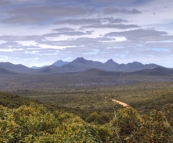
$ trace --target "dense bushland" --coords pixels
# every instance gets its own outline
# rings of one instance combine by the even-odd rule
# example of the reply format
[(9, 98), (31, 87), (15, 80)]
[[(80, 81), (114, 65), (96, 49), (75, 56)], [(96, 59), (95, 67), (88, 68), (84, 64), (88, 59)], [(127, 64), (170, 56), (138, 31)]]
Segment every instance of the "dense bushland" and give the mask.
[[(57, 111), (51, 112), (41, 105), (33, 104), (21, 106), (15, 109), (11, 109), (0, 105), (0, 142), (5, 143), (44, 143), (55, 143), (59, 142), (74, 143), (120, 143), (120, 142), (127, 143), (173, 143), (173, 125), (173, 105), (168, 104), (163, 107), (161, 111), (152, 110), (149, 114), (139, 115), (138, 111), (132, 108), (123, 108), (118, 110), (112, 120), (108, 123), (101, 125), (95, 122), (91, 123), (87, 123), (79, 117), (75, 115), (70, 113)], [(92, 117), (98, 116), (97, 113), (93, 113), (88, 120), (92, 120)], [(103, 113), (103, 117), (106, 118), (106, 113)]]

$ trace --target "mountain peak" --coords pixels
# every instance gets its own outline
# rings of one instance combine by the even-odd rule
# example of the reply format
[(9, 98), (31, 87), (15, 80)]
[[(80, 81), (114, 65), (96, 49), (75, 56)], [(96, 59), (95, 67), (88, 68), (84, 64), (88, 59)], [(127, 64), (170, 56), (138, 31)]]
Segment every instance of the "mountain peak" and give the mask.
[(114, 62), (113, 59), (110, 59), (106, 62)]
[(87, 61), (87, 60), (82, 57), (77, 57), (79, 58), (76, 58), (73, 62), (83, 63)]
[(117, 63), (112, 59), (109, 59), (106, 63), (115, 63), (113, 64)]
[(78, 58), (75, 59), (77, 60), (86, 60), (82, 57), (78, 57)]
[(53, 65), (58, 66), (59, 67), (69, 63), (70, 62), (62, 61), (61, 59), (52, 64)]
[(135, 61), (131, 63), (141, 64), (143, 64), (137, 61)]
[(118, 63), (116, 63), (113, 59), (109, 59), (106, 63), (105, 61), (105, 64), (114, 65), (118, 65)]

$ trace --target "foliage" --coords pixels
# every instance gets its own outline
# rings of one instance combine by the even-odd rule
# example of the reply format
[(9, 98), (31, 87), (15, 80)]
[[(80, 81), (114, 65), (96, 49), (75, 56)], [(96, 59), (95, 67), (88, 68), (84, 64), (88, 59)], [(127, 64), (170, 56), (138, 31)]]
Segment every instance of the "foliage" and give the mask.
[(0, 107), (0, 142), (6, 142), (10, 143), (17, 142), (23, 143), (24, 142), (48, 142), (52, 143), (57, 142), (64, 142), (73, 143), (77, 142), (81, 143), (85, 142), (90, 143), (98, 142), (100, 140), (106, 140), (110, 139), (109, 136), (114, 133), (108, 129), (111, 129), (108, 127), (101, 127), (89, 124), (84, 121), (79, 117), (69, 113), (63, 113), (56, 111), (53, 113), (49, 112), (46, 108), (40, 105), (30, 104), (32, 105), (26, 106), (22, 106), (16, 109), (11, 109), (1, 106)]
[[(41, 105), (31, 104), (28, 106), (24, 105), (16, 109), (11, 109), (6, 107), (0, 106), (0, 142), (5, 143), (54, 143), (58, 142), (77, 143), (120, 143), (118, 142), (127, 143), (140, 143), (173, 143), (172, 121), (172, 117), (173, 105), (169, 104), (163, 107), (162, 111), (153, 110), (149, 114), (139, 115), (138, 111), (132, 108), (125, 108), (119, 109), (115, 115), (116, 117), (108, 123), (103, 125), (95, 124), (94, 122), (91, 124), (86, 122), (79, 117), (73, 114), (69, 113), (63, 113), (59, 111), (50, 112), (48, 109)], [(95, 119), (99, 114), (95, 112), (91, 114), (90, 119)], [(106, 116), (106, 112), (99, 115), (103, 115)]]
[[(153, 109), (157, 110), (161, 110), (164, 104), (173, 103), (173, 82), (153, 82), (155, 83), (150, 82), (151, 83), (124, 84), (126, 85), (99, 86), (83, 87), (78, 86), (74, 87), (58, 87), (56, 83), (53, 87), (47, 86), (42, 87), (44, 88), (37, 88), (37, 86), (33, 86), (33, 88), (21, 88), (20, 90), (11, 88), (8, 88), (7, 91), (12, 93), (16, 95), (12, 95), (5, 93), (0, 93), (0, 104), (7, 107), (14, 108), (20, 107), (22, 105), (28, 105), (31, 103), (40, 103), (42, 104), (51, 111), (57, 110), (57, 109), (65, 112), (69, 112), (79, 116), (86, 121), (91, 122), (98, 123), (102, 124), (107, 123), (113, 118), (113, 109), (118, 110), (121, 106), (111, 101), (113, 99), (119, 100), (128, 104), (142, 113), (148, 113)], [(97, 119), (96, 117), (94, 121), (88, 121), (90, 115), (95, 112), (98, 113)], [(101, 115), (101, 111), (107, 114), (106, 117)], [(44, 82), (40, 82), (41, 85), (44, 85)]]
[(6, 107), (12, 108), (16, 108), (21, 106), (22, 105), (28, 105), (32, 103), (39, 103), (38, 101), (34, 100), (31, 98), (21, 96), (17, 95), (13, 95), (8, 93), (0, 92), (0, 105), (2, 105)]
[(90, 123), (98, 124), (102, 124), (100, 125), (108, 123), (113, 117), (113, 114), (104, 112), (99, 113), (95, 112), (94, 112), (90, 114), (85, 120)]
[(136, 143), (140, 142), (143, 143), (149, 142), (160, 143), (168, 143), (173, 142), (173, 133), (171, 129), (172, 128), (165, 118), (164, 113), (158, 112), (160, 111), (152, 110), (148, 115), (144, 115), (143, 117), (143, 121), (139, 128), (134, 132), (132, 136), (129, 140), (130, 140)]
[(116, 113), (116, 118), (111, 121), (113, 126), (115, 127), (115, 130), (120, 138), (121, 142), (134, 143), (164, 143), (172, 143), (173, 141), (173, 135), (171, 121), (172, 121), (173, 105), (169, 104), (168, 104), (163, 107), (163, 108), (162, 112), (154, 110), (147, 114), (140, 116), (138, 112), (135, 110), (131, 108), (125, 108), (118, 110), (117, 115)]
[(119, 110), (118, 111), (116, 114), (116, 118), (111, 121), (116, 130), (121, 138), (121, 140), (125, 141), (127, 137), (131, 135), (135, 131), (138, 129), (142, 121), (141, 122), (141, 118), (136, 110), (132, 108), (123, 108)]

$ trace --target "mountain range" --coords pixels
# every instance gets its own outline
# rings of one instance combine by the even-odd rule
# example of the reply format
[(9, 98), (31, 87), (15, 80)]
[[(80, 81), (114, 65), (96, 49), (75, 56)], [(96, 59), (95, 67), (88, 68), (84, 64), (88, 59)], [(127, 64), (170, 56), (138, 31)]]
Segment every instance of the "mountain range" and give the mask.
[(50, 73), (62, 73), (75, 72), (79, 72), (84, 71), (88, 69), (94, 68), (103, 70), (108, 71), (115, 71), (128, 72), (132, 72), (144, 69), (152, 69), (159, 66), (160, 65), (152, 64), (147, 64), (145, 65), (139, 62), (135, 62), (126, 64), (119, 64), (115, 62), (111, 59), (104, 63), (96, 61), (88, 60), (85, 59), (81, 57), (80, 57), (70, 62), (65, 62), (61, 61), (62, 66), (57, 66), (57, 64), (55, 64), (60, 62), (56, 62), (52, 65), (45, 67), (39, 69), (39, 72)]
[[(81, 57), (80, 57), (78, 58), (77, 58), (71, 62), (65, 62), (61, 60), (60, 60), (56, 62), (51, 65), (38, 68), (39, 67), (30, 68), (20, 64), (16, 65), (13, 64), (8, 62), (5, 63), (1, 62), (0, 65), (0, 74), (2, 73), (15, 74), (13, 73), (32, 74), (52, 74), (65, 73), (69, 73), (82, 72), (91, 69), (97, 69), (110, 72), (136, 72), (136, 73), (141, 70), (145, 70), (142, 72), (146, 73), (150, 69), (158, 68), (160, 67), (161, 69), (161, 66), (154, 64), (143, 64), (139, 62), (134, 62), (126, 64), (119, 64), (114, 61), (111, 59), (104, 63), (97, 61), (87, 60)], [(157, 69), (157, 71), (161, 72), (161, 70)]]

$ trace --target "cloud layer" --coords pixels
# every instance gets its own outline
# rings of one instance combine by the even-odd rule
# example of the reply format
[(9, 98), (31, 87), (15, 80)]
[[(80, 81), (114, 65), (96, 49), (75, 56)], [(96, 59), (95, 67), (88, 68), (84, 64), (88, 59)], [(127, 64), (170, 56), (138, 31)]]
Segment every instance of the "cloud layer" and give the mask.
[(95, 60), (104, 62), (111, 58), (120, 63), (124, 63), (136, 61), (144, 63), (154, 63), (169, 67), (173, 67), (172, 61), (173, 57), (173, 51), (172, 47), (173, 41), (173, 32), (172, 27), (173, 17), (171, 16), (173, 3), (172, 1), (165, 1), (164, 3), (160, 0), (109, 0), (72, 0), (59, 2), (44, 0), (23, 0), (0, 0), (0, 24), (1, 28), (0, 39), (0, 62), (7, 62), (20, 63), (29, 66), (35, 65), (40, 66), (52, 63), (60, 59), (70, 61), (78, 57), (83, 57), (87, 59)]

